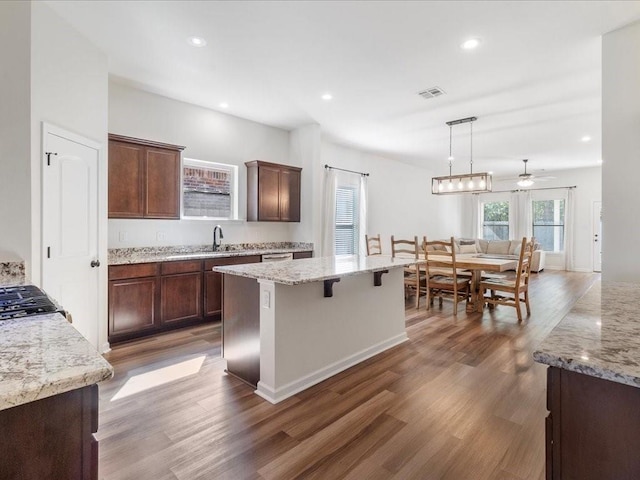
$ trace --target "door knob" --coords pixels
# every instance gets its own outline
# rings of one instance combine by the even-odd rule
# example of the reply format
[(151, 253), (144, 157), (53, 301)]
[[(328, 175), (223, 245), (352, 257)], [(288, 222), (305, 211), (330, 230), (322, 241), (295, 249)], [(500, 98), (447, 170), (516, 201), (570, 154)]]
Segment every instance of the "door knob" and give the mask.
[(100, 265), (100, 261), (98, 260), (92, 260), (90, 264), (90, 265), (92, 268), (101, 266)]

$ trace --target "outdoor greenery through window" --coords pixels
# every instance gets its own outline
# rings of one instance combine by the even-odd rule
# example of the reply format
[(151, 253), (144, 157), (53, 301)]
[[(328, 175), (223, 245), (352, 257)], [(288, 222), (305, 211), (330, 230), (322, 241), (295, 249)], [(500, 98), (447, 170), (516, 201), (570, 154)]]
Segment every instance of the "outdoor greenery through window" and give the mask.
[(183, 217), (229, 219), (234, 218), (236, 188), (235, 183), (237, 167), (229, 165), (184, 158), (183, 165), (182, 185), (183, 189)]
[(357, 254), (358, 246), (358, 223), (357, 221), (359, 208), (358, 203), (358, 189), (354, 186), (338, 186), (336, 190), (336, 209), (335, 232), (335, 255)]
[(564, 250), (564, 234), (565, 200), (562, 199), (558, 200), (541, 200), (532, 202), (533, 212), (533, 235), (541, 245), (543, 250), (551, 252), (560, 252)]
[(509, 201), (499, 201), (497, 202), (487, 202), (483, 204), (482, 238), (486, 240), (509, 240)]

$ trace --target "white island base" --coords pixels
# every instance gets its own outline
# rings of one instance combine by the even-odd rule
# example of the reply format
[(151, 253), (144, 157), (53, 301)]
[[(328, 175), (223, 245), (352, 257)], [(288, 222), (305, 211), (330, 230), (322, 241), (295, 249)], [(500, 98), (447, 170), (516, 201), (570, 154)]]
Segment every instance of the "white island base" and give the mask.
[(277, 403), (379, 353), (407, 340), (405, 325), (403, 290), (403, 269), (393, 269), (382, 276), (382, 286), (374, 287), (372, 273), (346, 277), (333, 285), (333, 297), (324, 298), (323, 281), (298, 285), (284, 285), (260, 279), (260, 379), (258, 383), (256, 393), (272, 403)]
[(387, 257), (326, 257), (290, 261), (273, 264), (255, 264), (214, 267), (224, 275), (223, 338), (223, 355), (227, 362), (227, 372), (254, 386), (258, 395), (273, 403), (277, 403), (375, 355), (407, 340), (405, 327), (403, 267), (415, 262)]

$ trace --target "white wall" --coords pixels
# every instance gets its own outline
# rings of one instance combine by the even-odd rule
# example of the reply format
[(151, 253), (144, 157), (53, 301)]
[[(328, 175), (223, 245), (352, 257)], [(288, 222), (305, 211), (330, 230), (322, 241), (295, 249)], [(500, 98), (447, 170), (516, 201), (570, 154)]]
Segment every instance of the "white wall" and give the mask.
[[(441, 238), (460, 235), (461, 223), (460, 196), (439, 196), (431, 194), (431, 179), (434, 173), (425, 169), (323, 141), (322, 143), (321, 168), (325, 164), (340, 168), (369, 173), (368, 234), (381, 234), (383, 245), (383, 252), (387, 254), (391, 253), (390, 238), (392, 234), (399, 238), (411, 238), (417, 234), (420, 239), (425, 235), (431, 238)], [(318, 176), (319, 189), (322, 190), (322, 175)]]
[(2, 225), (0, 236), (0, 260), (24, 259), (29, 266), (31, 258), (31, 246), (30, 133), (30, 43), (31, 27), (29, 2), (0, 2), (0, 58), (2, 58), (2, 68), (0, 72), (0, 221)]
[(640, 189), (636, 187), (640, 173), (640, 23), (636, 23), (603, 36), (603, 90), (602, 94), (603, 108), (602, 122), (603, 146), (603, 235), (605, 239), (603, 246), (603, 279), (614, 281), (640, 281), (640, 256), (634, 253), (640, 234), (640, 223), (637, 212), (640, 202)]
[[(549, 172), (549, 176), (556, 178), (536, 183), (533, 188), (546, 188), (572, 186), (578, 187), (574, 190), (575, 209), (574, 224), (575, 233), (574, 252), (574, 271), (593, 272), (593, 202), (602, 200), (602, 170), (600, 166), (593, 167)], [(546, 268), (564, 269), (565, 263), (564, 254), (546, 253)], [(493, 191), (510, 190), (516, 188), (513, 181), (505, 182), (494, 179)], [(536, 192), (537, 195), (543, 192)]]
[[(186, 146), (183, 157), (239, 165), (239, 211), (241, 219), (246, 217), (246, 161), (258, 159), (278, 163), (289, 164), (289, 132), (212, 110), (181, 102), (131, 87), (115, 79), (109, 81), (109, 133), (118, 134)], [(236, 221), (178, 220), (148, 220), (110, 219), (109, 224), (109, 248), (140, 246), (198, 244), (211, 243), (213, 226), (220, 222), (224, 231), (224, 243), (238, 243), (260, 241), (289, 241), (297, 224)], [(164, 236), (164, 240), (158, 240), (158, 231)], [(303, 170), (303, 180), (307, 173)]]
[[(41, 272), (40, 266), (43, 248), (41, 244), (41, 177), (43, 165), (42, 138), (42, 122), (48, 122), (95, 141), (103, 146), (99, 162), (99, 256), (106, 265), (106, 228), (107, 170), (106, 155), (107, 129), (108, 61), (106, 55), (88, 41), (45, 4), (40, 2), (32, 2), (31, 69), (31, 186), (32, 210), (31, 235), (32, 263), (31, 278), (39, 284)], [(106, 269), (103, 269), (104, 285), (106, 290)]]

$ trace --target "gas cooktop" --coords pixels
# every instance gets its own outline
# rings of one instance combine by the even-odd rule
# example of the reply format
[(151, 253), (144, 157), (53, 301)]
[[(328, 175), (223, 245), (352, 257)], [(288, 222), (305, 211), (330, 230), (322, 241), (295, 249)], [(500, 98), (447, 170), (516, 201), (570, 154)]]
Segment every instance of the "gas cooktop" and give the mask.
[(4, 320), (54, 312), (62, 312), (59, 308), (47, 295), (44, 291), (33, 285), (26, 285), (22, 286), (0, 287), (0, 320)]

